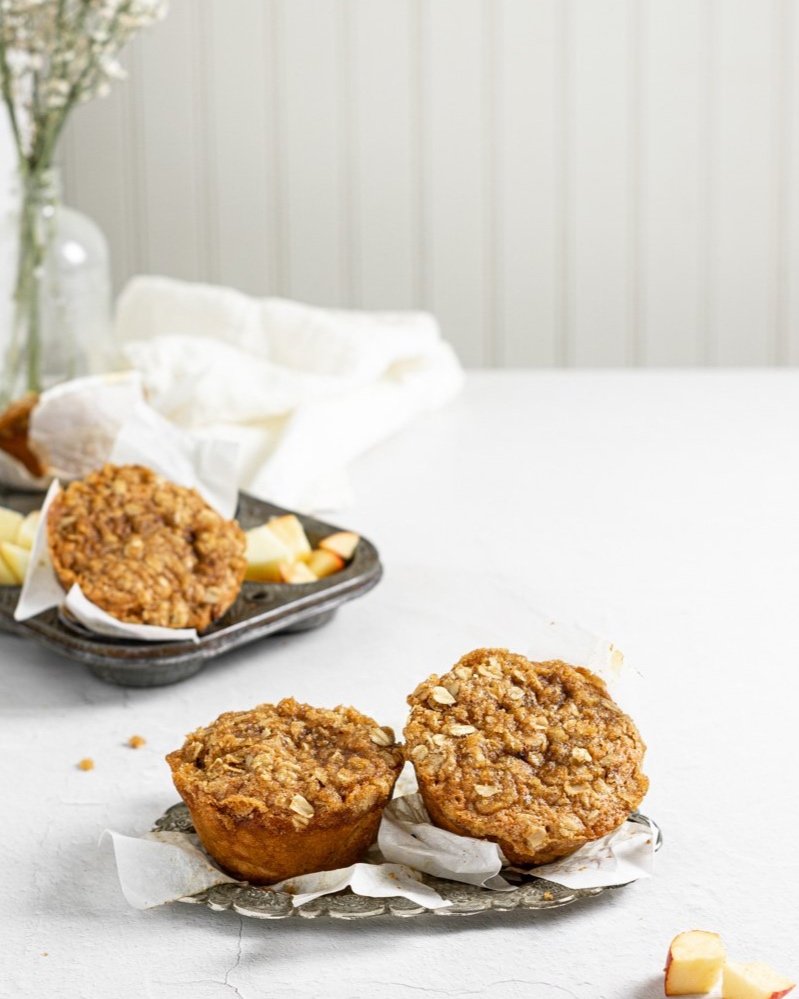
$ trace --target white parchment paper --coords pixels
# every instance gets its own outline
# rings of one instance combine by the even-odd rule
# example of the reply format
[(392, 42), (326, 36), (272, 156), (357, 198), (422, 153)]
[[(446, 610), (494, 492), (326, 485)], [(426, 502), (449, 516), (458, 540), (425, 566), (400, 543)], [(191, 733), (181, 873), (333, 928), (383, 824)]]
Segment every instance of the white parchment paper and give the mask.
[(408, 793), (393, 799), (385, 810), (379, 831), (378, 846), (383, 857), (394, 862), (406, 864), (416, 870), (437, 876), (497, 890), (512, 890), (512, 886), (499, 875), (504, 862), (501, 852), (495, 843), (457, 835), (432, 825), (419, 793)]
[(199, 847), (197, 837), (184, 833), (161, 831), (148, 832), (141, 837), (132, 837), (106, 830), (100, 841), (109, 838), (112, 842), (120, 883), (124, 896), (131, 906), (140, 909), (152, 908), (202, 891), (215, 885), (236, 881), (219, 869)]
[(118, 433), (144, 399), (141, 376), (135, 371), (78, 378), (58, 385), (43, 392), (31, 413), (29, 434), (30, 442), (45, 463), (51, 476), (65, 480), (82, 477), (108, 460)]
[[(318, 897), (349, 888), (356, 894), (368, 897), (403, 897), (432, 909), (449, 905), (434, 889), (420, 881), (420, 872), (498, 891), (509, 891), (514, 889), (500, 874), (505, 860), (496, 844), (447, 832), (431, 824), (418, 793), (396, 797), (385, 810), (378, 837), (379, 853), (375, 859), (337, 870), (305, 874), (273, 885), (272, 890), (290, 892), (295, 907)], [(139, 838), (108, 831), (113, 843), (122, 892), (133, 907), (147, 908), (178, 900), (219, 884), (236, 881), (221, 871), (202, 849), (195, 834), (152, 832)], [(655, 840), (652, 829), (630, 820), (613, 833), (581, 849), (563, 860), (525, 872), (571, 888), (587, 888), (626, 884), (653, 875)]]
[(33, 477), (23, 464), (0, 450), (0, 482), (10, 487), (28, 490), (46, 490), (53, 478), (67, 480), (80, 477), (107, 461), (120, 428), (132, 415), (137, 405), (144, 400), (141, 376), (136, 371), (79, 378), (57, 385), (41, 394), (30, 415), (28, 440), (48, 470), (45, 476)]

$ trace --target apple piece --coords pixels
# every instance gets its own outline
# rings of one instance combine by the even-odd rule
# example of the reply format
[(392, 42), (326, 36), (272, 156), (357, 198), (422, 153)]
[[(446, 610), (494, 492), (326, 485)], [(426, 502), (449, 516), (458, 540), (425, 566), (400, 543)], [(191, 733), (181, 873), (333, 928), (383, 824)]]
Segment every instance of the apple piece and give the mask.
[(285, 545), (291, 554), (290, 561), (294, 561), (307, 555), (312, 549), (300, 520), (293, 514), (288, 514), (270, 519), (267, 526)]
[(293, 561), (292, 554), (282, 540), (274, 534), (268, 525), (263, 525), (246, 532), (246, 552), (247, 566), (245, 580), (260, 582), (281, 582), (280, 563)]
[(10, 570), (15, 580), (16, 584), (23, 584), (30, 559), (30, 552), (11, 542), (3, 541), (0, 545), (0, 554)]
[(794, 988), (796, 983), (775, 972), (767, 965), (761, 962), (745, 963), (728, 962), (724, 969), (722, 992), (723, 999), (780, 999), (788, 994)]
[(292, 563), (281, 563), (280, 568), (281, 580), (286, 583), (296, 584), (316, 581), (318, 578), (312, 570), (303, 561), (299, 561)]
[(332, 552), (322, 549), (314, 549), (306, 559), (307, 565), (317, 578), (323, 578), (339, 571), (344, 567), (345, 563), (343, 558)]
[(665, 996), (705, 994), (710, 992), (718, 980), (724, 966), (725, 953), (721, 937), (715, 933), (699, 930), (682, 932), (672, 940), (667, 957), (665, 971)]
[(20, 526), (15, 541), (17, 545), (28, 550), (32, 549), (38, 527), (40, 522), (41, 516), (40, 511), (33, 511), (26, 516)]
[(360, 540), (360, 536), (353, 532), (344, 531), (335, 533), (321, 540), (318, 547), (324, 550), (329, 551), (337, 555), (346, 561), (350, 560)]
[(0, 586), (14, 586), (19, 585), (15, 576), (4, 557), (0, 553)]
[(17, 537), (19, 530), (24, 518), (20, 513), (5, 507), (0, 507), (0, 542), (6, 541), (14, 543)]

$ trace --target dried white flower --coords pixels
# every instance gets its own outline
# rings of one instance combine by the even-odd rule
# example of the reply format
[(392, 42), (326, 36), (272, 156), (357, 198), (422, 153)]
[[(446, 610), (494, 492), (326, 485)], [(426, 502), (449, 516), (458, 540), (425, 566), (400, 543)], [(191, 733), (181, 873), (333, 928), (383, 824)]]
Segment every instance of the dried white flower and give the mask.
[(168, 9), (165, 0), (0, 0), (0, 93), (7, 106), (19, 154), (32, 172), (47, 168), (52, 161), (55, 144), (73, 107), (94, 97), (108, 94), (112, 81), (124, 79), (126, 74), (118, 59), (121, 50), (136, 32), (162, 18)]

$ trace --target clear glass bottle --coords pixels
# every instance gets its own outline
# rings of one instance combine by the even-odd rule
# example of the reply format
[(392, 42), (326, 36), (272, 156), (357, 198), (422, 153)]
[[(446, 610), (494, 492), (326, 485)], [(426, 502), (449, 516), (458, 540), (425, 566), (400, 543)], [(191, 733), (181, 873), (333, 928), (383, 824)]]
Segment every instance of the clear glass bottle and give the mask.
[(81, 213), (61, 204), (60, 177), (57, 170), (50, 169), (22, 179), (19, 206), (18, 254), (12, 329), (3, 362), (0, 402), (5, 404), (27, 392), (39, 392), (61, 381), (106, 369), (111, 353), (111, 290), (108, 249), (104, 236), (95, 223)]

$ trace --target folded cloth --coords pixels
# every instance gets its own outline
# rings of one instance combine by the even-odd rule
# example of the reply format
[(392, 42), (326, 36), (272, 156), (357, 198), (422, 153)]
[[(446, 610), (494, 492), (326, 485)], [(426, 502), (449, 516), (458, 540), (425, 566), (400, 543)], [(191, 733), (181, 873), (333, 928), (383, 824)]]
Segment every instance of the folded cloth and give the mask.
[(329, 509), (343, 505), (350, 498), (345, 468), (352, 459), (411, 421), (418, 414), (441, 406), (455, 396), (463, 383), (462, 370), (452, 348), (442, 340), (436, 321), (429, 314), (364, 312), (319, 308), (277, 298), (254, 299), (234, 290), (158, 277), (136, 277), (126, 286), (117, 304), (116, 335), (125, 362), (141, 373), (149, 404), (173, 422), (204, 435), (231, 437), (239, 443), (239, 486), (257, 495), (300, 510)]

